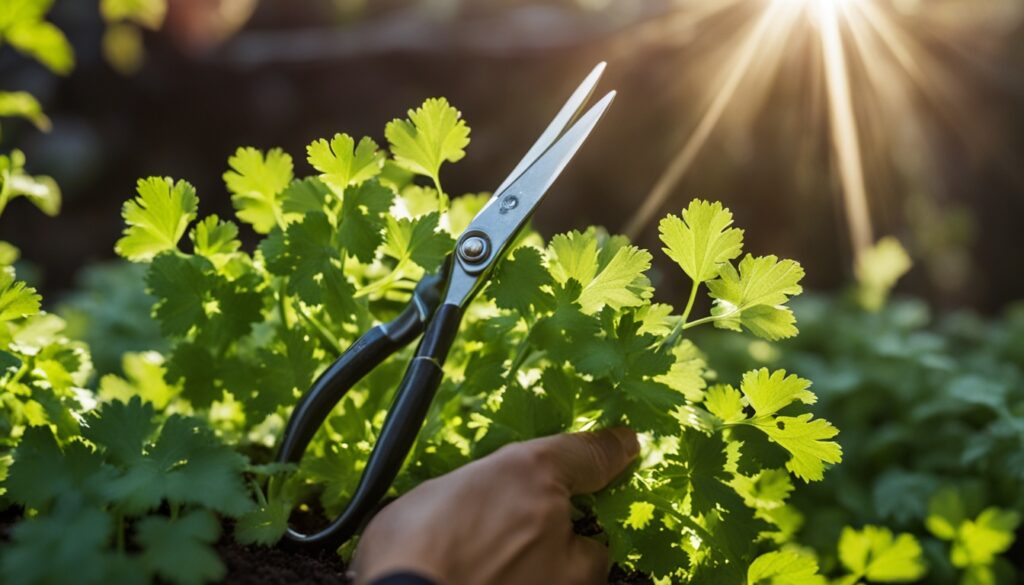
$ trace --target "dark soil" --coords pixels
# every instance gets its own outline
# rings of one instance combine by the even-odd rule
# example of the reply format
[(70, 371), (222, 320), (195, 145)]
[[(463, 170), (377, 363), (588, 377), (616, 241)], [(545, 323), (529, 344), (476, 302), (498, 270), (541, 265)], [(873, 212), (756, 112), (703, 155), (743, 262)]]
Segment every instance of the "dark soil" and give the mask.
[[(224, 583), (231, 585), (345, 585), (349, 583), (345, 575), (345, 565), (337, 555), (330, 551), (309, 552), (299, 551), (288, 551), (278, 548), (239, 545), (229, 538), (224, 538), (217, 548), (229, 571)], [(625, 572), (617, 566), (612, 569), (609, 578), (609, 585), (651, 585), (651, 580), (643, 575)]]
[[(280, 547), (241, 546), (230, 537), (231, 531), (228, 525), (224, 532), (225, 536), (218, 545), (218, 550), (228, 569), (228, 574), (224, 582), (230, 585), (342, 585), (348, 583), (345, 564), (334, 552), (323, 550), (286, 550)], [(634, 573), (627, 573), (615, 565), (609, 574), (609, 585), (651, 585), (649, 577)], [(600, 528), (592, 518), (581, 518), (574, 523), (575, 530), (578, 534), (600, 538)], [(312, 523), (317, 523), (311, 515), (297, 515), (293, 519), (305, 529), (313, 529)]]
[(223, 539), (218, 545), (218, 551), (228, 570), (224, 583), (232, 585), (345, 585), (349, 582), (345, 575), (345, 565), (333, 551), (326, 550), (314, 551), (287, 551), (277, 547), (242, 546), (229, 537)]

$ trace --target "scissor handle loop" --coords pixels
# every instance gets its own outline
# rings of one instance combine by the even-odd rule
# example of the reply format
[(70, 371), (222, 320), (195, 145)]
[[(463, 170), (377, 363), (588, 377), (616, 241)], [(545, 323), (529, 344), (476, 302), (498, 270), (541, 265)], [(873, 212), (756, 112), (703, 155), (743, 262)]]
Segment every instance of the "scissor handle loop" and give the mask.
[(374, 327), (361, 337), (320, 376), (295, 408), (284, 433), (278, 455), (278, 462), (299, 463), (310, 441), (336, 404), (348, 390), (390, 355), (414, 339), (426, 328), (417, 350), (404, 375), (352, 498), (339, 516), (321, 531), (306, 534), (289, 527), (285, 538), (296, 543), (336, 548), (353, 536), (372, 516), (400, 470), (425, 419), (431, 403), (443, 377), (442, 366), (457, 333), (462, 315), (461, 307), (448, 304), (438, 306), (440, 277), (428, 277), (437, 281), (421, 282), (413, 301), (396, 319), (387, 324)]

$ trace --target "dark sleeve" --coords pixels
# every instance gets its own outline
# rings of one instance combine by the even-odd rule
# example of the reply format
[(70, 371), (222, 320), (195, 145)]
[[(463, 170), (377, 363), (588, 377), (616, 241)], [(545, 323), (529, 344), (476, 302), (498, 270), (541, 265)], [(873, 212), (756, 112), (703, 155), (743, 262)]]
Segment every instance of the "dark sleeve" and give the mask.
[(373, 585), (439, 585), (432, 580), (423, 576), (414, 573), (402, 572), (387, 575), (377, 579), (370, 584)]

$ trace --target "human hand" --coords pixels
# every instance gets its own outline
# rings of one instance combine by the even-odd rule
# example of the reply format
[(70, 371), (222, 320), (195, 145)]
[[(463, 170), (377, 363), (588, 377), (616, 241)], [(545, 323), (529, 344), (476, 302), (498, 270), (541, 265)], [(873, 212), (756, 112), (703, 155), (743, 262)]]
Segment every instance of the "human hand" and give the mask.
[(607, 549), (600, 542), (573, 534), (570, 495), (600, 491), (628, 466), (640, 449), (634, 432), (618, 428), (589, 433), (563, 434), (512, 444), (443, 476), (425, 482), (381, 510), (368, 525), (359, 542), (354, 561), (356, 584), (365, 585), (389, 574), (407, 572), (422, 575), (444, 585), (492, 585), (528, 583), (577, 584), (606, 583), (609, 566)]

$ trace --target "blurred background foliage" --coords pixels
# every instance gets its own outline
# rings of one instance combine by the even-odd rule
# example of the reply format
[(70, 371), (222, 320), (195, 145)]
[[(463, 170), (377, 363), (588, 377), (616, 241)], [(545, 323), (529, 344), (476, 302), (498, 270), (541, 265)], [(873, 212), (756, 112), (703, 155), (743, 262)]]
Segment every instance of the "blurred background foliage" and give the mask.
[[(598, 60), (610, 61), (607, 85), (621, 92), (615, 108), (558, 187), (562, 194), (539, 212), (535, 224), (544, 233), (595, 224), (623, 232), (670, 162), (692, 142), (719, 98), (733, 59), (771, 0), (101, 0), (94, 2), (57, 0), (48, 18), (66, 33), (76, 58), (74, 71), (58, 76), (15, 51), (0, 51), (0, 89), (34, 94), (48, 117), (45, 121), (4, 121), (3, 148), (24, 150), (29, 172), (53, 176), (64, 191), (64, 212), (52, 219), (27, 206), (14, 206), (0, 218), (0, 234), (20, 247), (43, 297), (55, 303), (82, 278), (81, 267), (110, 258), (121, 226), (118, 210), (139, 175), (160, 174), (192, 179), (210, 211), (226, 215), (231, 205), (221, 177), (228, 156), (238, 144), (284, 148), (300, 161), (303, 144), (336, 131), (373, 135), (408, 104), (445, 94), (474, 125), (473, 148), (448, 180), (453, 193), (489, 190), (515, 161), (581, 73)], [(938, 307), (973, 307), (992, 314), (1024, 294), (1024, 272), (1013, 268), (1023, 249), (1018, 227), (1024, 208), (1024, 0), (871, 0), (904, 38), (908, 54), (867, 50), (848, 56), (849, 79), (859, 133), (866, 195), (875, 236), (895, 235), (917, 261), (899, 290), (922, 296)], [(754, 252), (771, 250), (804, 263), (811, 288), (836, 289), (850, 281), (856, 269), (830, 127), (825, 84), (810, 22), (802, 28), (774, 29), (756, 44), (753, 59), (702, 143), (654, 216), (677, 210), (694, 195), (721, 200), (736, 212)], [(659, 282), (657, 289), (676, 305), (688, 283)], [(653, 224), (632, 228), (639, 245), (656, 246)], [(843, 27), (848, 46), (859, 42), (852, 27)]]

